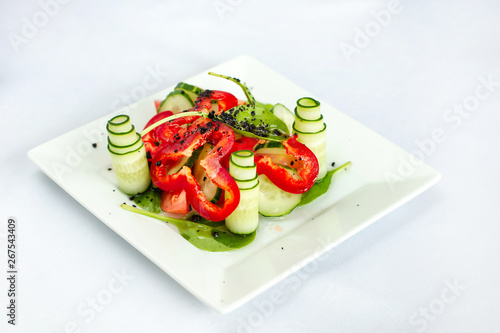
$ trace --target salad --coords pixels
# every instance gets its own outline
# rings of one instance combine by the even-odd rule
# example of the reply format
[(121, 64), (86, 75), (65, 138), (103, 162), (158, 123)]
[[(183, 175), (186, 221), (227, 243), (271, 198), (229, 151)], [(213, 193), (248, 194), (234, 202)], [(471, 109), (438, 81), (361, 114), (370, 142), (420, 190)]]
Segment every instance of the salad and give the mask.
[(246, 85), (236, 78), (213, 73), (208, 73), (231, 81), (240, 86), (246, 97), (246, 101), (239, 100), (232, 94), (224, 91), (204, 89), (182, 82), (162, 101), (156, 101), (156, 113), (149, 121), (142, 132), (138, 134), (128, 115), (119, 115), (107, 121), (108, 149), (120, 190), (130, 196), (135, 205), (121, 204), (124, 209), (174, 224), (185, 239), (200, 249), (216, 252), (240, 248), (252, 242), (255, 237), (259, 222), (260, 216), (273, 217), (285, 216), (298, 207), (309, 203), (325, 193), (329, 188), (332, 176), (339, 171), (347, 169), (351, 162), (327, 172), (326, 147), (326, 128), (318, 101), (309, 97), (299, 98), (293, 113), (281, 104), (272, 105), (258, 102)]

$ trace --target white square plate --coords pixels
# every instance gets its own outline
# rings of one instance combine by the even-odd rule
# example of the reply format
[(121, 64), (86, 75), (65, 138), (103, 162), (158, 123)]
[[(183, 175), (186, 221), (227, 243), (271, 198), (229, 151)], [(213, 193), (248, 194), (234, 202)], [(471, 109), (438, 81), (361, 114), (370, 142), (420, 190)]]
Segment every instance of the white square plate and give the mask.
[[(164, 98), (174, 87), (170, 87), (117, 112), (103, 117), (32, 149), (28, 155), (47, 175), (98, 218), (140, 251), (200, 300), (222, 313), (228, 313), (354, 234), (427, 189), (440, 179), (439, 173), (389, 141), (330, 106), (322, 102), (322, 113), (327, 124), (328, 162), (336, 162), (337, 166), (351, 160), (352, 166), (348, 171), (335, 176), (329, 192), (311, 204), (300, 207), (283, 219), (261, 219), (255, 241), (245, 248), (229, 252), (213, 253), (199, 250), (183, 239), (173, 226), (154, 219), (131, 213), (120, 208), (120, 204), (129, 199), (117, 190), (113, 172), (108, 170), (111, 165), (106, 146), (105, 122), (113, 115), (124, 113), (129, 114), (137, 129), (141, 129), (155, 112), (154, 100)], [(298, 98), (313, 95), (248, 56), (240, 56), (209, 70), (239, 78), (248, 84), (259, 101), (270, 103), (281, 103), (293, 109)], [(243, 93), (236, 85), (228, 81), (207, 75), (208, 70), (184, 81), (201, 87), (230, 91), (243, 100)], [(404, 161), (419, 165), (403, 176), (399, 174)], [(387, 181), (396, 177), (398, 182)], [(91, 143), (98, 143), (94, 149)]]

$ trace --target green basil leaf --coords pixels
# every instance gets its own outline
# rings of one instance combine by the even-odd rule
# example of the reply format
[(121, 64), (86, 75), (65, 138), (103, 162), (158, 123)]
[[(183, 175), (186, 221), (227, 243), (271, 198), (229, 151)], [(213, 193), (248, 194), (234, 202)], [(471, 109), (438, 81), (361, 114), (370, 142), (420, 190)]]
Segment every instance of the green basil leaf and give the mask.
[(273, 141), (283, 141), (288, 139), (290, 134), (287, 126), (285, 122), (267, 110), (265, 108), (253, 105), (240, 105), (226, 111), (218, 115), (212, 115), (213, 119), (223, 122), (232, 128), (235, 132), (248, 137), (253, 137)]
[(211, 118), (222, 122), (230, 126), (235, 132), (245, 136), (274, 141), (282, 141), (287, 140), (290, 134), (288, 127), (285, 122), (273, 114), (271, 110), (273, 106), (270, 104), (261, 103), (256, 101), (249, 88), (240, 79), (211, 72), (207, 74), (219, 77), (224, 78), (233, 82), (240, 86), (247, 98), (249, 104), (237, 106), (218, 115), (211, 115)]

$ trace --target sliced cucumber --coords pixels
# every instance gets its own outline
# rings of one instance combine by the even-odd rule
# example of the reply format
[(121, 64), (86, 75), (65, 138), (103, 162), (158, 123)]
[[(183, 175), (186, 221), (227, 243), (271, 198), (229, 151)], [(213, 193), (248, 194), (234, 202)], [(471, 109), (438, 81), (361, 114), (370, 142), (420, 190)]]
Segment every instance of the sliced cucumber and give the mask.
[(108, 124), (107, 129), (113, 132), (119, 133), (124, 132), (129, 132), (132, 128), (133, 125), (131, 124), (130, 119), (128, 115), (123, 115), (123, 114), (114, 117), (108, 121)]
[(296, 112), (300, 118), (307, 120), (316, 120), (321, 117), (320, 102), (312, 98), (308, 97), (304, 97), (297, 100)]
[(194, 150), (190, 156), (184, 156), (179, 159), (175, 165), (171, 166), (167, 172), (168, 175), (174, 174), (178, 172), (185, 166), (192, 168), (195, 164), (203, 148), (204, 147), (200, 147), (195, 150)]
[(142, 145), (142, 141), (141, 137), (139, 133), (135, 133), (137, 138), (137, 140), (133, 143), (129, 145), (123, 146), (118, 146), (112, 143), (109, 137), (108, 138), (108, 148), (111, 152), (119, 154), (126, 153), (131, 151), (136, 150)]
[(128, 115), (118, 115), (109, 120), (107, 124), (108, 140), (108, 150), (110, 153), (112, 165), (118, 182), (118, 188), (123, 192), (127, 194), (134, 195), (143, 192), (148, 188), (151, 181), (148, 162), (146, 156), (146, 151), (143, 143), (140, 134), (135, 132), (135, 128)]
[(257, 229), (259, 220), (258, 206), (259, 202), (259, 184), (256, 172), (256, 166), (254, 162), (254, 155), (252, 151), (248, 150), (241, 150), (231, 154), (229, 171), (231, 175), (236, 181), (240, 190), (240, 201), (238, 207), (224, 220), (229, 231), (238, 234), (248, 234), (253, 232)]
[(322, 130), (324, 125), (323, 117), (321, 114), (319, 118), (312, 120), (301, 118), (298, 113), (296, 107), (295, 112), (295, 120), (292, 126), (292, 130), (295, 129), (302, 132), (307, 132), (312, 133), (317, 132)]
[(138, 149), (123, 153), (116, 153), (108, 149), (110, 153), (112, 165), (118, 182), (118, 188), (123, 192), (130, 195), (134, 195), (145, 191), (151, 182), (149, 168), (144, 145), (143, 142)]
[(296, 132), (301, 140), (302, 138), (301, 142), (307, 145), (308, 144), (313, 143), (319, 140), (320, 139), (326, 139), (326, 128), (328, 127), (324, 123), (322, 129), (316, 132), (307, 132), (301, 131), (295, 127), (293, 128), (294, 132)]
[(226, 227), (233, 233), (238, 234), (249, 234), (253, 232), (257, 229), (259, 220), (258, 203), (259, 205), (259, 184), (257, 183), (254, 187), (246, 189), (240, 189), (240, 202), (238, 206), (225, 220)]
[(204, 91), (204, 90), (200, 88), (183, 82), (179, 82), (174, 89), (175, 90), (181, 90), (185, 92), (189, 97), (193, 103), (195, 102), (198, 97), (198, 95)]
[(201, 160), (203, 160), (213, 148), (213, 145), (206, 143), (202, 148), (201, 152), (198, 157), (194, 165), (193, 170), (193, 174), (205, 195), (210, 202), (215, 203), (220, 199), (223, 190), (213, 183), (211, 179), (209, 179), (204, 168), (201, 165)]
[(326, 125), (323, 120), (323, 116), (321, 113), (320, 102), (310, 97), (304, 97), (297, 100), (297, 105), (295, 109), (295, 120), (292, 127), (293, 132), (298, 134), (298, 141), (304, 144), (314, 153), (318, 160), (319, 167), (319, 171), (316, 181), (320, 180), (325, 177), (327, 172), (326, 139)]
[[(231, 156), (231, 160), (233, 164), (239, 167), (254, 167), (255, 165), (253, 157), (253, 152), (249, 150), (239, 150), (241, 151), (234, 152)], [(246, 179), (247, 177), (243, 178)]]
[(194, 104), (192, 100), (184, 90), (175, 90), (170, 93), (167, 96), (162, 102), (159, 107), (157, 112), (159, 113), (165, 111), (170, 111), (175, 114), (192, 108)]
[(256, 175), (253, 179), (241, 180), (235, 179), (239, 189), (249, 189), (254, 187), (258, 182), (258, 176)]
[(241, 150), (231, 154), (229, 168), (229, 172), (234, 179), (239, 180), (250, 180), (255, 178), (256, 172), (256, 166), (254, 162), (254, 153), (249, 150)]
[(292, 134), (292, 129), (293, 123), (295, 119), (294, 114), (287, 108), (283, 105), (279, 103), (277, 104), (276, 104), (271, 108), (271, 112), (276, 116), (282, 120), (284, 121), (288, 128), (290, 134), (291, 132)]
[(136, 142), (137, 138), (134, 125), (133, 124), (129, 131), (125, 131), (117, 132), (110, 130), (110, 125), (108, 122), (107, 127), (108, 137), (110, 142), (114, 145), (117, 146), (127, 146), (132, 144)]
[(294, 194), (282, 190), (272, 183), (266, 175), (258, 175), (259, 183), (259, 199), (258, 201), (259, 213), (264, 216), (271, 217), (276, 217), (288, 214), (300, 203), (302, 194)]

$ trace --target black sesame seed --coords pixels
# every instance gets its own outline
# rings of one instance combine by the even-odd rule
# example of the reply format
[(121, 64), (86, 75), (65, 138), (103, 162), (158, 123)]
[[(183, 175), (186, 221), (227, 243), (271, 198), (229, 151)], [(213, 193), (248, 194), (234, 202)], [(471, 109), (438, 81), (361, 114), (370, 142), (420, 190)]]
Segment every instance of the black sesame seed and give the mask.
[(161, 165), (161, 161), (157, 161), (155, 164), (155, 166), (160, 166)]
[(96, 148), (97, 147), (97, 143), (92, 143), (93, 148)]

